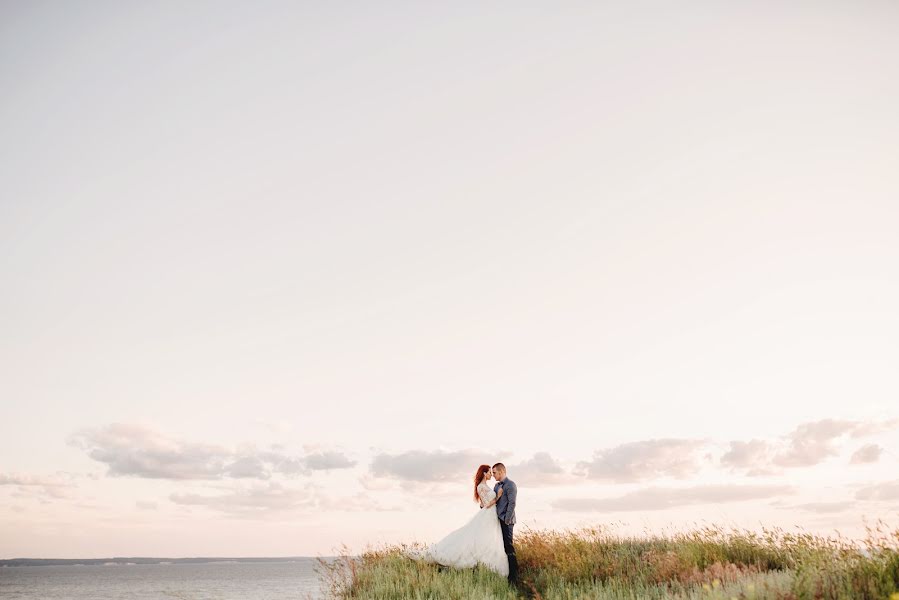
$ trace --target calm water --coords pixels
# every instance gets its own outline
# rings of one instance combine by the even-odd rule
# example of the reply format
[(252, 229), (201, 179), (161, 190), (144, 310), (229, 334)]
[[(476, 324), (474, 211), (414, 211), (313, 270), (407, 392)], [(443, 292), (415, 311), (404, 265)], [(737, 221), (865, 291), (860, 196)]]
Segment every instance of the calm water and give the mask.
[(0, 567), (0, 597), (4, 600), (22, 599), (35, 600), (119, 600), (123, 599), (146, 600), (301, 600), (321, 598), (318, 575), (314, 571), (315, 559), (303, 559), (293, 562), (178, 564), (158, 565)]

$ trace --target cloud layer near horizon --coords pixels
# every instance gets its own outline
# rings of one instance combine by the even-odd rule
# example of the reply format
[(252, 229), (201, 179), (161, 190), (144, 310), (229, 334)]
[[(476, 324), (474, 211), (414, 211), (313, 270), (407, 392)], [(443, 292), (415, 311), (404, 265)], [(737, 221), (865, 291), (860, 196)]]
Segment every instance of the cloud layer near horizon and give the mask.
[[(244, 517), (315, 508), (320, 509), (328, 504), (314, 487), (293, 485), (290, 480), (300, 478), (306, 481), (315, 472), (346, 471), (357, 474), (359, 484), (355, 494), (343, 495), (342, 509), (382, 510), (374, 495), (394, 489), (393, 484), (425, 484), (435, 489), (467, 481), (479, 463), (490, 464), (499, 453), (488, 450), (409, 450), (397, 453), (375, 452), (366, 467), (339, 450), (318, 450), (297, 454), (284, 453), (277, 445), (266, 451), (251, 445), (236, 451), (223, 445), (177, 439), (141, 425), (115, 423), (74, 433), (68, 442), (108, 468), (107, 475), (113, 478), (128, 477), (169, 480), (174, 482), (235, 481), (234, 487), (212, 491), (177, 491), (168, 496), (175, 505), (204, 508)], [(510, 476), (526, 488), (564, 487), (598, 484), (617, 486), (669, 481), (687, 482), (701, 475), (724, 480), (729, 476), (766, 477), (776, 480), (766, 484), (702, 484), (670, 486), (651, 485), (616, 495), (580, 497), (575, 494), (553, 500), (553, 508), (569, 512), (615, 512), (654, 511), (697, 504), (716, 504), (789, 497), (796, 488), (776, 481), (784, 469), (810, 468), (851, 451), (843, 465), (868, 465), (880, 459), (882, 447), (871, 442), (852, 449), (853, 441), (893, 431), (899, 420), (861, 421), (825, 419), (801, 424), (781, 438), (769, 440), (731, 441), (724, 452), (717, 451), (717, 441), (667, 438), (636, 441), (596, 450), (591, 459), (565, 463), (547, 452), (538, 452), (525, 460), (507, 462)], [(61, 480), (17, 475), (1, 475), (0, 484), (37, 488), (50, 497), (63, 497), (71, 484)], [(854, 492), (855, 501), (891, 501), (899, 498), (894, 482), (872, 482)], [(850, 509), (850, 500), (792, 505), (799, 510), (816, 513), (832, 513)]]
[[(105, 465), (105, 476), (90, 472), (38, 474), (0, 473), (0, 491), (8, 490), (8, 498), (22, 506), (34, 505), (69, 510), (96, 510), (98, 497), (125, 495), (136, 520), (165, 518), (256, 523), (260, 526), (335, 519), (352, 523), (367, 518), (390, 523), (400, 514), (440, 512), (449, 515), (471, 509), (470, 479), (476, 465), (502, 459), (521, 490), (520, 502), (525, 519), (551, 514), (554, 521), (577, 525), (585, 519), (656, 519), (705, 507), (715, 515), (762, 510), (822, 520), (848, 520), (854, 515), (875, 515), (899, 508), (899, 482), (893, 479), (879, 480), (870, 475), (884, 455), (886, 436), (897, 427), (894, 420), (873, 421), (824, 419), (800, 424), (781, 436), (740, 440), (662, 438), (632, 441), (596, 449), (590, 458), (560, 457), (543, 450), (520, 458), (507, 451), (481, 448), (354, 452), (355, 459), (341, 449), (294, 443), (304, 451), (289, 451), (290, 444), (245, 442), (235, 445), (173, 436), (143, 424), (114, 423), (73, 432), (68, 439), (70, 448), (77, 449), (85, 463)], [(855, 484), (846, 483), (821, 494), (785, 476), (818, 469), (858, 474)], [(125, 478), (139, 483), (130, 496)]]
[(86, 452), (90, 458), (107, 466), (109, 476), (181, 480), (212, 480), (226, 477), (238, 479), (243, 478), (269, 479), (274, 472), (286, 475), (301, 475), (316, 471), (350, 468), (357, 464), (340, 451), (314, 452), (299, 456), (289, 455), (276, 451), (244, 450), (238, 451), (218, 445), (185, 441), (166, 436), (147, 427), (139, 425), (114, 423), (100, 428), (82, 430), (72, 435), (68, 443)]

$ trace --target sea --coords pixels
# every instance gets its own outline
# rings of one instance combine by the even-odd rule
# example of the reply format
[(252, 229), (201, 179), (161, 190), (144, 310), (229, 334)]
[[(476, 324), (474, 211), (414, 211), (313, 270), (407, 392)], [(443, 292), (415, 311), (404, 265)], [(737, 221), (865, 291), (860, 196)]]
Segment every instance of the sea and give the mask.
[(246, 600), (318, 600), (324, 598), (316, 569), (317, 561), (311, 558), (299, 558), (288, 561), (256, 562), (215, 562), (196, 564), (124, 564), (45, 566), (0, 566), (0, 597), (4, 600)]

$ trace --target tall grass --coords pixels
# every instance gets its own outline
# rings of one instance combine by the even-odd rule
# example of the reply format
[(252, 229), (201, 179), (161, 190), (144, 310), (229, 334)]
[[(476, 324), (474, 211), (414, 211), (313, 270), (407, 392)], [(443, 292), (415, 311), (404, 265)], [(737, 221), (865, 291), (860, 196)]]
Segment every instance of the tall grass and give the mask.
[(443, 568), (408, 558), (409, 547), (401, 546), (369, 551), (357, 558), (346, 556), (326, 568), (327, 594), (333, 598), (356, 599), (500, 599), (537, 598), (547, 600), (593, 599), (598, 600), (651, 599), (759, 599), (804, 600), (808, 599), (899, 600), (899, 533), (878, 525), (869, 529), (863, 542), (771, 529), (759, 533), (708, 527), (684, 533), (635, 537), (622, 536), (607, 528), (592, 528), (573, 531), (525, 531), (515, 539), (522, 581), (516, 588), (508, 586), (503, 578), (483, 568), (460, 570)]
[(396, 546), (378, 550), (371, 550), (356, 558), (343, 554), (338, 561), (330, 562), (320, 561), (320, 573), (324, 575), (325, 595), (331, 598), (360, 599), (401, 599), (422, 600), (431, 599), (516, 600), (520, 598), (519, 594), (509, 586), (504, 578), (482, 567), (462, 570), (448, 569), (408, 558), (408, 546)]

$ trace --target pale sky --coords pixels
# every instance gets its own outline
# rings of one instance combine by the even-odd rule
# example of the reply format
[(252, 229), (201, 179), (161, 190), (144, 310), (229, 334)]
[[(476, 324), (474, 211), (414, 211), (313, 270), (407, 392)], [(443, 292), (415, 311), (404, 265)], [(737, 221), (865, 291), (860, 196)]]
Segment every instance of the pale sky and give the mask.
[(471, 477), (478, 464), (504, 461), (519, 486), (519, 522), (534, 528), (616, 523), (623, 531), (676, 529), (711, 522), (742, 527), (777, 526), (858, 535), (867, 519), (899, 520), (899, 61), (899, 6), (894, 2), (575, 2), (569, 3), (31, 2), (0, 2), (0, 557), (313, 555), (395, 541), (434, 541), (472, 514)]

